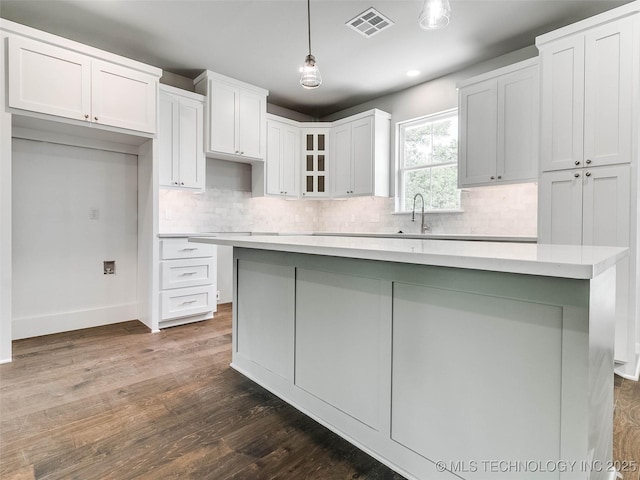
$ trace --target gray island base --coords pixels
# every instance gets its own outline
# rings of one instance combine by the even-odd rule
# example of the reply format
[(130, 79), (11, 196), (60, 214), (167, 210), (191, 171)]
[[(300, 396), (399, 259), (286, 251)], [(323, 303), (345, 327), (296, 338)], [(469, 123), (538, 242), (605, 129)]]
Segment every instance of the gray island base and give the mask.
[(232, 367), (409, 479), (509, 479), (612, 480), (613, 358), (616, 262), (626, 255), (626, 249), (595, 247), (569, 247), (427, 240), (296, 237), (194, 238), (190, 241), (234, 246), (234, 294)]

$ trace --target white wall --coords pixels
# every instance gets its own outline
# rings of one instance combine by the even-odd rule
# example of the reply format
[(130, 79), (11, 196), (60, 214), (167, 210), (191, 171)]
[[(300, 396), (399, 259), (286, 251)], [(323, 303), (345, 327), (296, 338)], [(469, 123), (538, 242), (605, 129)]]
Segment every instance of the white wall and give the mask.
[[(137, 156), (19, 139), (13, 139), (13, 187), (12, 191), (13, 261), (13, 338), (22, 338), (137, 318)], [(116, 260), (116, 275), (103, 275), (103, 260)], [(98, 219), (91, 219), (91, 209), (98, 209)]]

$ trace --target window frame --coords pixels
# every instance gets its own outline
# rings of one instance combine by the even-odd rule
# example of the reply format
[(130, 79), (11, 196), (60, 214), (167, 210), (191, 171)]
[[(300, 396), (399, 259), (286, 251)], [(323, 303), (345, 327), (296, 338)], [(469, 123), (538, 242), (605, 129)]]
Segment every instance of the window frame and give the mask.
[[(411, 213), (411, 210), (404, 210), (404, 193), (405, 175), (407, 172), (416, 171), (455, 165), (458, 170), (459, 167), (459, 150), (455, 161), (408, 167), (404, 167), (404, 129), (424, 123), (433, 123), (444, 119), (453, 117), (458, 122), (459, 108), (455, 107), (450, 109), (400, 122), (396, 123), (396, 209), (395, 214), (404, 214)], [(432, 213), (448, 213), (463, 212), (460, 192), (463, 190), (458, 188), (459, 196), (458, 208), (440, 209), (425, 208), (425, 212)]]

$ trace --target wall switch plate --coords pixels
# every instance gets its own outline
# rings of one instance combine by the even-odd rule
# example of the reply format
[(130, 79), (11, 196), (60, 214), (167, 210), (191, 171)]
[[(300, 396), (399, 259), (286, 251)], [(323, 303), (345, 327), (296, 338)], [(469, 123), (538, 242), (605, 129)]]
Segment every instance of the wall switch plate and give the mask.
[(89, 216), (91, 220), (98, 220), (100, 215), (100, 211), (99, 208), (95, 208), (95, 207), (90, 209)]

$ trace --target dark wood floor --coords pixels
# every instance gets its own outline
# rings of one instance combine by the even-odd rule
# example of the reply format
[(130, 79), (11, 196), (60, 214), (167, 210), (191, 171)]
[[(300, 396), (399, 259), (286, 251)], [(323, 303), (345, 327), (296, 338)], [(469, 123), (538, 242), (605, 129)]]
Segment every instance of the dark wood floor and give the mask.
[[(14, 342), (14, 363), (0, 366), (0, 479), (183, 479), (290, 480), (403, 479), (387, 468), (229, 368), (231, 342), (230, 305), (223, 305), (214, 320), (168, 329), (153, 335), (137, 321)], [(640, 384), (616, 378), (615, 460), (640, 463)], [(640, 480), (637, 472), (625, 472), (624, 480)]]

